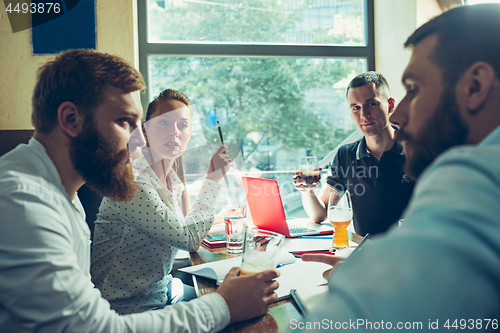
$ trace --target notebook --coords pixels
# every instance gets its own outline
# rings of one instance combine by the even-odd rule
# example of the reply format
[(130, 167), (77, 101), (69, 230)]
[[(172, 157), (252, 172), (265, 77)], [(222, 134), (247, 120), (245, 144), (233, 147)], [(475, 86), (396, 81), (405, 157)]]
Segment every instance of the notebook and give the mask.
[(214, 248), (225, 247), (226, 245), (226, 234), (224, 233), (216, 233), (212, 234), (209, 234), (203, 239), (202, 244), (210, 248)]
[(259, 228), (279, 233), (287, 237), (295, 237), (307, 235), (328, 234), (333, 234), (333, 226), (317, 224), (311, 221), (307, 222), (307, 227), (300, 225), (296, 225), (287, 222), (280, 194), (278, 185), (276, 180), (248, 177), (242, 177), (242, 183), (246, 195), (248, 206), (254, 225)]

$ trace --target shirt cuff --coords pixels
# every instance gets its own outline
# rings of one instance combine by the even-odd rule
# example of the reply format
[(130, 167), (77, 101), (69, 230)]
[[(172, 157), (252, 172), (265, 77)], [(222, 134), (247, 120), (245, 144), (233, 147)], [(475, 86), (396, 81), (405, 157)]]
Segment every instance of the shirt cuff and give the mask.
[(198, 196), (197, 201), (199, 201), (207, 204), (212, 207), (214, 206), (220, 191), (222, 187), (223, 186), (213, 180), (205, 179), (202, 184), (202, 186)]
[(225, 328), (230, 322), (230, 313), (227, 304), (222, 296), (215, 292), (203, 296), (199, 298), (200, 301), (203, 300), (210, 310), (213, 315), (214, 325), (214, 331), (219, 331)]

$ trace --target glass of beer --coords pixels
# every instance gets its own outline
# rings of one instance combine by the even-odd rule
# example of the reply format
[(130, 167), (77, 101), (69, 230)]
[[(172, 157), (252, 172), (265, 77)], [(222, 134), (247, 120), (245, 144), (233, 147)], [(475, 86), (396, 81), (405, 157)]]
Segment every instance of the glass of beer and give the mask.
[(308, 156), (306, 157), (301, 157), (299, 164), (299, 171), (303, 174), (299, 177), (305, 180), (307, 185), (320, 181), (320, 172), (318, 168), (317, 156)]
[(258, 273), (267, 269), (271, 269), (276, 268), (276, 261), (284, 241), (284, 236), (278, 233), (273, 232), (256, 228), (250, 228), (245, 230), (245, 235), (243, 243), (243, 250), (241, 268), (241, 275), (249, 275)]
[[(352, 209), (351, 200), (349, 191), (345, 191), (344, 193), (333, 191), (330, 195), (329, 199), (328, 212), (328, 219), (334, 228), (333, 247), (336, 248), (345, 248), (349, 245), (348, 241), (348, 237), (346, 228), (351, 222), (353, 214)], [(340, 199), (337, 198), (340, 196)]]

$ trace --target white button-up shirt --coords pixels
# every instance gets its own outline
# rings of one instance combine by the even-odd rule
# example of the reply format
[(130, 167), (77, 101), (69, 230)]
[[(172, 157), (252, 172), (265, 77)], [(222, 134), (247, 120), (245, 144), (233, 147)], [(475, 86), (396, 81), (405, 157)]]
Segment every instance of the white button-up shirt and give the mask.
[(0, 332), (44, 332), (48, 333), (69, 332), (208, 332), (219, 331), (229, 323), (229, 311), (223, 298), (215, 292), (189, 302), (182, 302), (160, 310), (122, 316), (111, 310), (109, 304), (91, 282), (89, 273), (90, 243), (90, 233), (84, 219), (84, 213), (78, 198), (71, 200), (65, 191), (56, 168), (43, 147), (37, 140), (31, 139), (28, 145), (21, 145), (0, 159), (0, 207), (1, 221), (0, 242)]

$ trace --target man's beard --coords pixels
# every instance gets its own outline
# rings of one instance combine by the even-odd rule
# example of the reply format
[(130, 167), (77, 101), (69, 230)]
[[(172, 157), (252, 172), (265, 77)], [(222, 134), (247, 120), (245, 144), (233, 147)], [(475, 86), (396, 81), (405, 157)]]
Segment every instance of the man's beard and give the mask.
[(429, 122), (428, 126), (418, 135), (418, 138), (413, 138), (403, 130), (399, 130), (397, 140), (405, 145), (404, 149), (406, 160), (404, 171), (412, 180), (416, 180), (428, 165), (432, 164), (433, 160), (446, 150), (452, 147), (459, 145), (464, 144), (469, 132), (468, 128), (460, 116), (454, 93), (451, 88), (447, 88), (444, 93), (440, 104), (436, 109), (435, 114)]
[(116, 201), (128, 202), (132, 200), (135, 194), (136, 186), (131, 166), (127, 163), (129, 159), (129, 154), (128, 149), (119, 151), (117, 145), (104, 139), (93, 125), (92, 121), (90, 118), (83, 127), (82, 133), (72, 140), (70, 148), (70, 156), (75, 168), (84, 179), (88, 187), (98, 194), (104, 197), (109, 197)]

